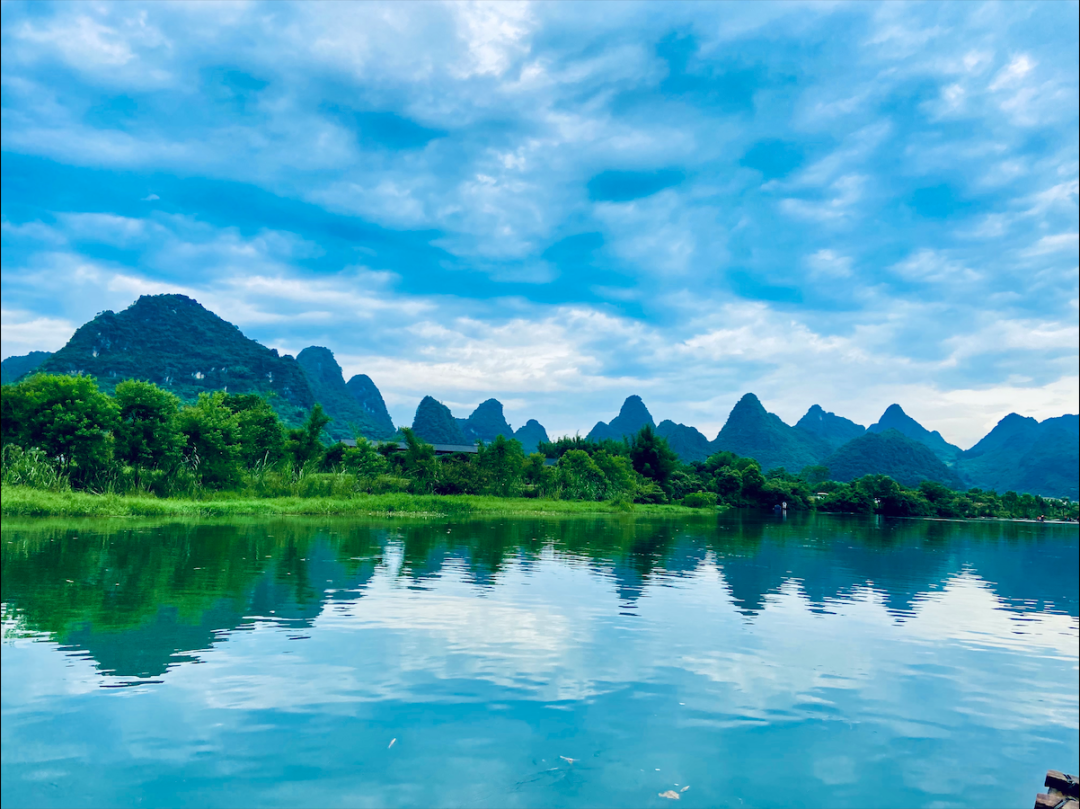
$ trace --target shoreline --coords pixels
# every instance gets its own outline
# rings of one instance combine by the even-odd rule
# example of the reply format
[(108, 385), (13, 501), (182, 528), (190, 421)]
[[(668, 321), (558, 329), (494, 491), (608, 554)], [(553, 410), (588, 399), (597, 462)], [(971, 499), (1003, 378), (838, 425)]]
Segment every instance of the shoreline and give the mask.
[(726, 507), (692, 508), (676, 504), (654, 505), (591, 501), (503, 498), (475, 495), (421, 495), (401, 494), (359, 495), (347, 498), (311, 497), (250, 498), (225, 496), (201, 500), (77, 492), (52, 492), (24, 487), (4, 487), (0, 499), (0, 516), (5, 518), (86, 517), (113, 518), (172, 517), (186, 518), (320, 516), (439, 518), (491, 515), (518, 516), (601, 515), (675, 515), (684, 516), (722, 513)]

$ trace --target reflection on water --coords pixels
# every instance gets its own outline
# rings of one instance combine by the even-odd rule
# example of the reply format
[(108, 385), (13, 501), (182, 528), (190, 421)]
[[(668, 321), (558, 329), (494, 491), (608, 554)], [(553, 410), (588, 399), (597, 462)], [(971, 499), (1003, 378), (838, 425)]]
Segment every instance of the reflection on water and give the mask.
[(674, 521), (633, 518), (509, 519), (462, 523), (341, 520), (171, 524), (36, 521), (4, 524), (2, 549), (3, 653), (2, 793), (4, 805), (657, 805), (670, 788), (692, 805), (997, 805), (1030, 803), (1046, 768), (1077, 770), (1078, 544), (1076, 527), (795, 516), (788, 519), (696, 518)]

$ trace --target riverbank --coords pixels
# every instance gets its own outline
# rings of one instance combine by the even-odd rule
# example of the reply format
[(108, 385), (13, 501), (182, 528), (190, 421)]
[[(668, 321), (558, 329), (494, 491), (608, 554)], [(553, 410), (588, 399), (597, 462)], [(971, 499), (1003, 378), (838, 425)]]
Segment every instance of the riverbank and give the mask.
[(566, 514), (611, 514), (620, 513), (681, 515), (720, 511), (724, 508), (695, 509), (676, 505), (655, 505), (459, 495), (455, 496), (401, 494), (361, 495), (346, 498), (294, 497), (260, 499), (231, 496), (219, 492), (210, 499), (159, 498), (142, 495), (95, 494), (75, 491), (53, 492), (18, 486), (4, 486), (0, 499), (0, 514), (4, 517), (218, 517), (241, 516), (362, 516), (461, 517), (486, 514), (534, 516)]

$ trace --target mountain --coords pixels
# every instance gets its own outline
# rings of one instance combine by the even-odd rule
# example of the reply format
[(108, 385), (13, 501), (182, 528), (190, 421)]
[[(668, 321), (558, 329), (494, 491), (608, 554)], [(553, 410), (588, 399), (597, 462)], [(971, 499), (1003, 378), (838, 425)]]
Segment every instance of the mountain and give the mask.
[(636, 395), (630, 395), (624, 402), (617, 417), (609, 423), (599, 422), (594, 426), (587, 436), (587, 440), (598, 441), (606, 439), (621, 441), (624, 437), (631, 438), (645, 425), (656, 426), (651, 415), (640, 397)]
[(819, 405), (815, 404), (808, 411), (795, 425), (796, 429), (806, 432), (819, 438), (832, 450), (857, 437), (866, 432), (865, 427), (847, 419), (826, 411)]
[(963, 489), (960, 478), (927, 446), (906, 436), (893, 428), (880, 432), (869, 432), (846, 443), (825, 459), (823, 463), (828, 467), (831, 479), (842, 482), (846, 482), (867, 474), (885, 474), (906, 486), (916, 486), (923, 480), (931, 480), (955, 489)]
[(296, 420), (314, 404), (315, 398), (299, 362), (244, 336), (239, 329), (184, 295), (173, 294), (143, 296), (118, 314), (107, 310), (79, 328), (66, 345), (38, 367), (41, 372), (64, 374), (84, 373), (96, 377), (101, 387), (110, 392), (120, 380), (129, 379), (149, 380), (191, 402), (199, 393), (220, 390), (236, 393), (276, 394), (279, 400), (275, 403), (287, 420)]
[(787, 425), (777, 416), (767, 412), (754, 394), (748, 393), (739, 400), (731, 412), (724, 426), (712, 444), (712, 451), (728, 451), (757, 460), (764, 470), (782, 467), (792, 472), (799, 472), (804, 466), (817, 464), (829, 451), (828, 445), (819, 437)]
[(32, 351), (26, 355), (12, 356), (7, 358), (0, 362), (0, 384), (13, 384), (26, 375), (36, 370), (44, 361), (53, 356), (52, 352)]
[(497, 399), (488, 399), (480, 404), (467, 419), (456, 419), (463, 433), (470, 442), (480, 441), (489, 442), (493, 440), (499, 435), (509, 438), (514, 437), (514, 432), (511, 426), (506, 421), (503, 411), (503, 406)]
[(976, 445), (961, 454), (957, 463), (957, 471), (970, 486), (1002, 492), (1011, 490), (1016, 492), (1077, 499), (1080, 486), (1080, 449), (1078, 445), (1080, 417), (1072, 415), (1046, 419), (1042, 422), (1013, 413), (1006, 416)]
[(538, 446), (540, 442), (548, 442), (549, 440), (546, 430), (536, 419), (531, 419), (514, 433), (514, 438), (521, 443), (526, 454), (530, 454), (538, 451)]
[(388, 430), (364, 407), (350, 391), (345, 382), (342, 371), (331, 351), (325, 347), (313, 346), (302, 350), (297, 357), (297, 361), (303, 370), (315, 399), (332, 419), (325, 431), (334, 439), (353, 439), (357, 432), (368, 438), (382, 440), (391, 438), (394, 432), (392, 428)]
[(712, 454), (710, 443), (706, 437), (696, 428), (668, 420), (664, 420), (657, 426), (656, 431), (658, 435), (666, 439), (670, 447), (679, 457), (682, 462), (687, 464), (697, 461), (703, 461)]
[(906, 414), (898, 404), (892, 404), (886, 410), (878, 422), (867, 428), (868, 432), (883, 432), (889, 429), (894, 429), (907, 437), (928, 447), (944, 462), (948, 465), (954, 464), (961, 452), (960, 448), (945, 441), (938, 431), (930, 431)]
[(388, 437), (395, 433), (395, 428), (380, 392), (370, 377), (364, 374), (359, 374), (350, 378), (346, 386), (349, 392), (369, 415), (374, 424)]
[(417, 408), (412, 428), (418, 437), (429, 443), (436, 444), (456, 444), (463, 445), (471, 443), (462, 432), (457, 421), (447, 407), (430, 396), (425, 396)]

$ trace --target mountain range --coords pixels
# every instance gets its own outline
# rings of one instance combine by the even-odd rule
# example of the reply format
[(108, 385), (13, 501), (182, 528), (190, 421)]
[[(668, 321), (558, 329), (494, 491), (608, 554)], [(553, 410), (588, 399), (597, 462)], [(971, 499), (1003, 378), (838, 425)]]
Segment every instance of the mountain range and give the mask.
[[(746, 393), (736, 404), (719, 433), (711, 441), (696, 428), (666, 419), (657, 424), (640, 396), (628, 396), (615, 419), (598, 422), (586, 436), (592, 440), (629, 440), (645, 425), (653, 426), (685, 463), (701, 461), (721, 449), (757, 459), (765, 471), (782, 467), (794, 473), (808, 466), (826, 465), (832, 478), (845, 481), (871, 472), (888, 474), (908, 486), (929, 479), (957, 488), (972, 487), (1078, 499), (1080, 417), (1072, 414), (1040, 421), (1010, 413), (984, 438), (966, 452), (918, 423), (897, 404), (889, 405), (878, 421), (867, 428), (814, 404), (793, 427), (768, 410), (753, 393)], [(104, 311), (78, 329), (62, 350), (9, 357), (0, 364), (3, 385), (33, 373), (90, 374), (109, 392), (124, 378), (149, 380), (188, 401), (213, 390), (266, 394), (287, 423), (298, 423), (317, 401), (333, 420), (327, 430), (331, 438), (343, 439), (361, 435), (381, 441), (397, 433), (379, 389), (368, 375), (356, 374), (347, 381), (330, 348), (308, 346), (293, 359), (246, 337), (234, 326), (185, 295), (144, 295), (122, 312)], [(490, 441), (500, 435), (517, 438), (530, 453), (549, 438), (544, 426), (532, 418), (515, 432), (497, 399), (484, 400), (467, 418), (456, 418), (447, 406), (428, 395), (419, 403), (412, 426), (418, 436), (431, 443), (460, 444)]]

